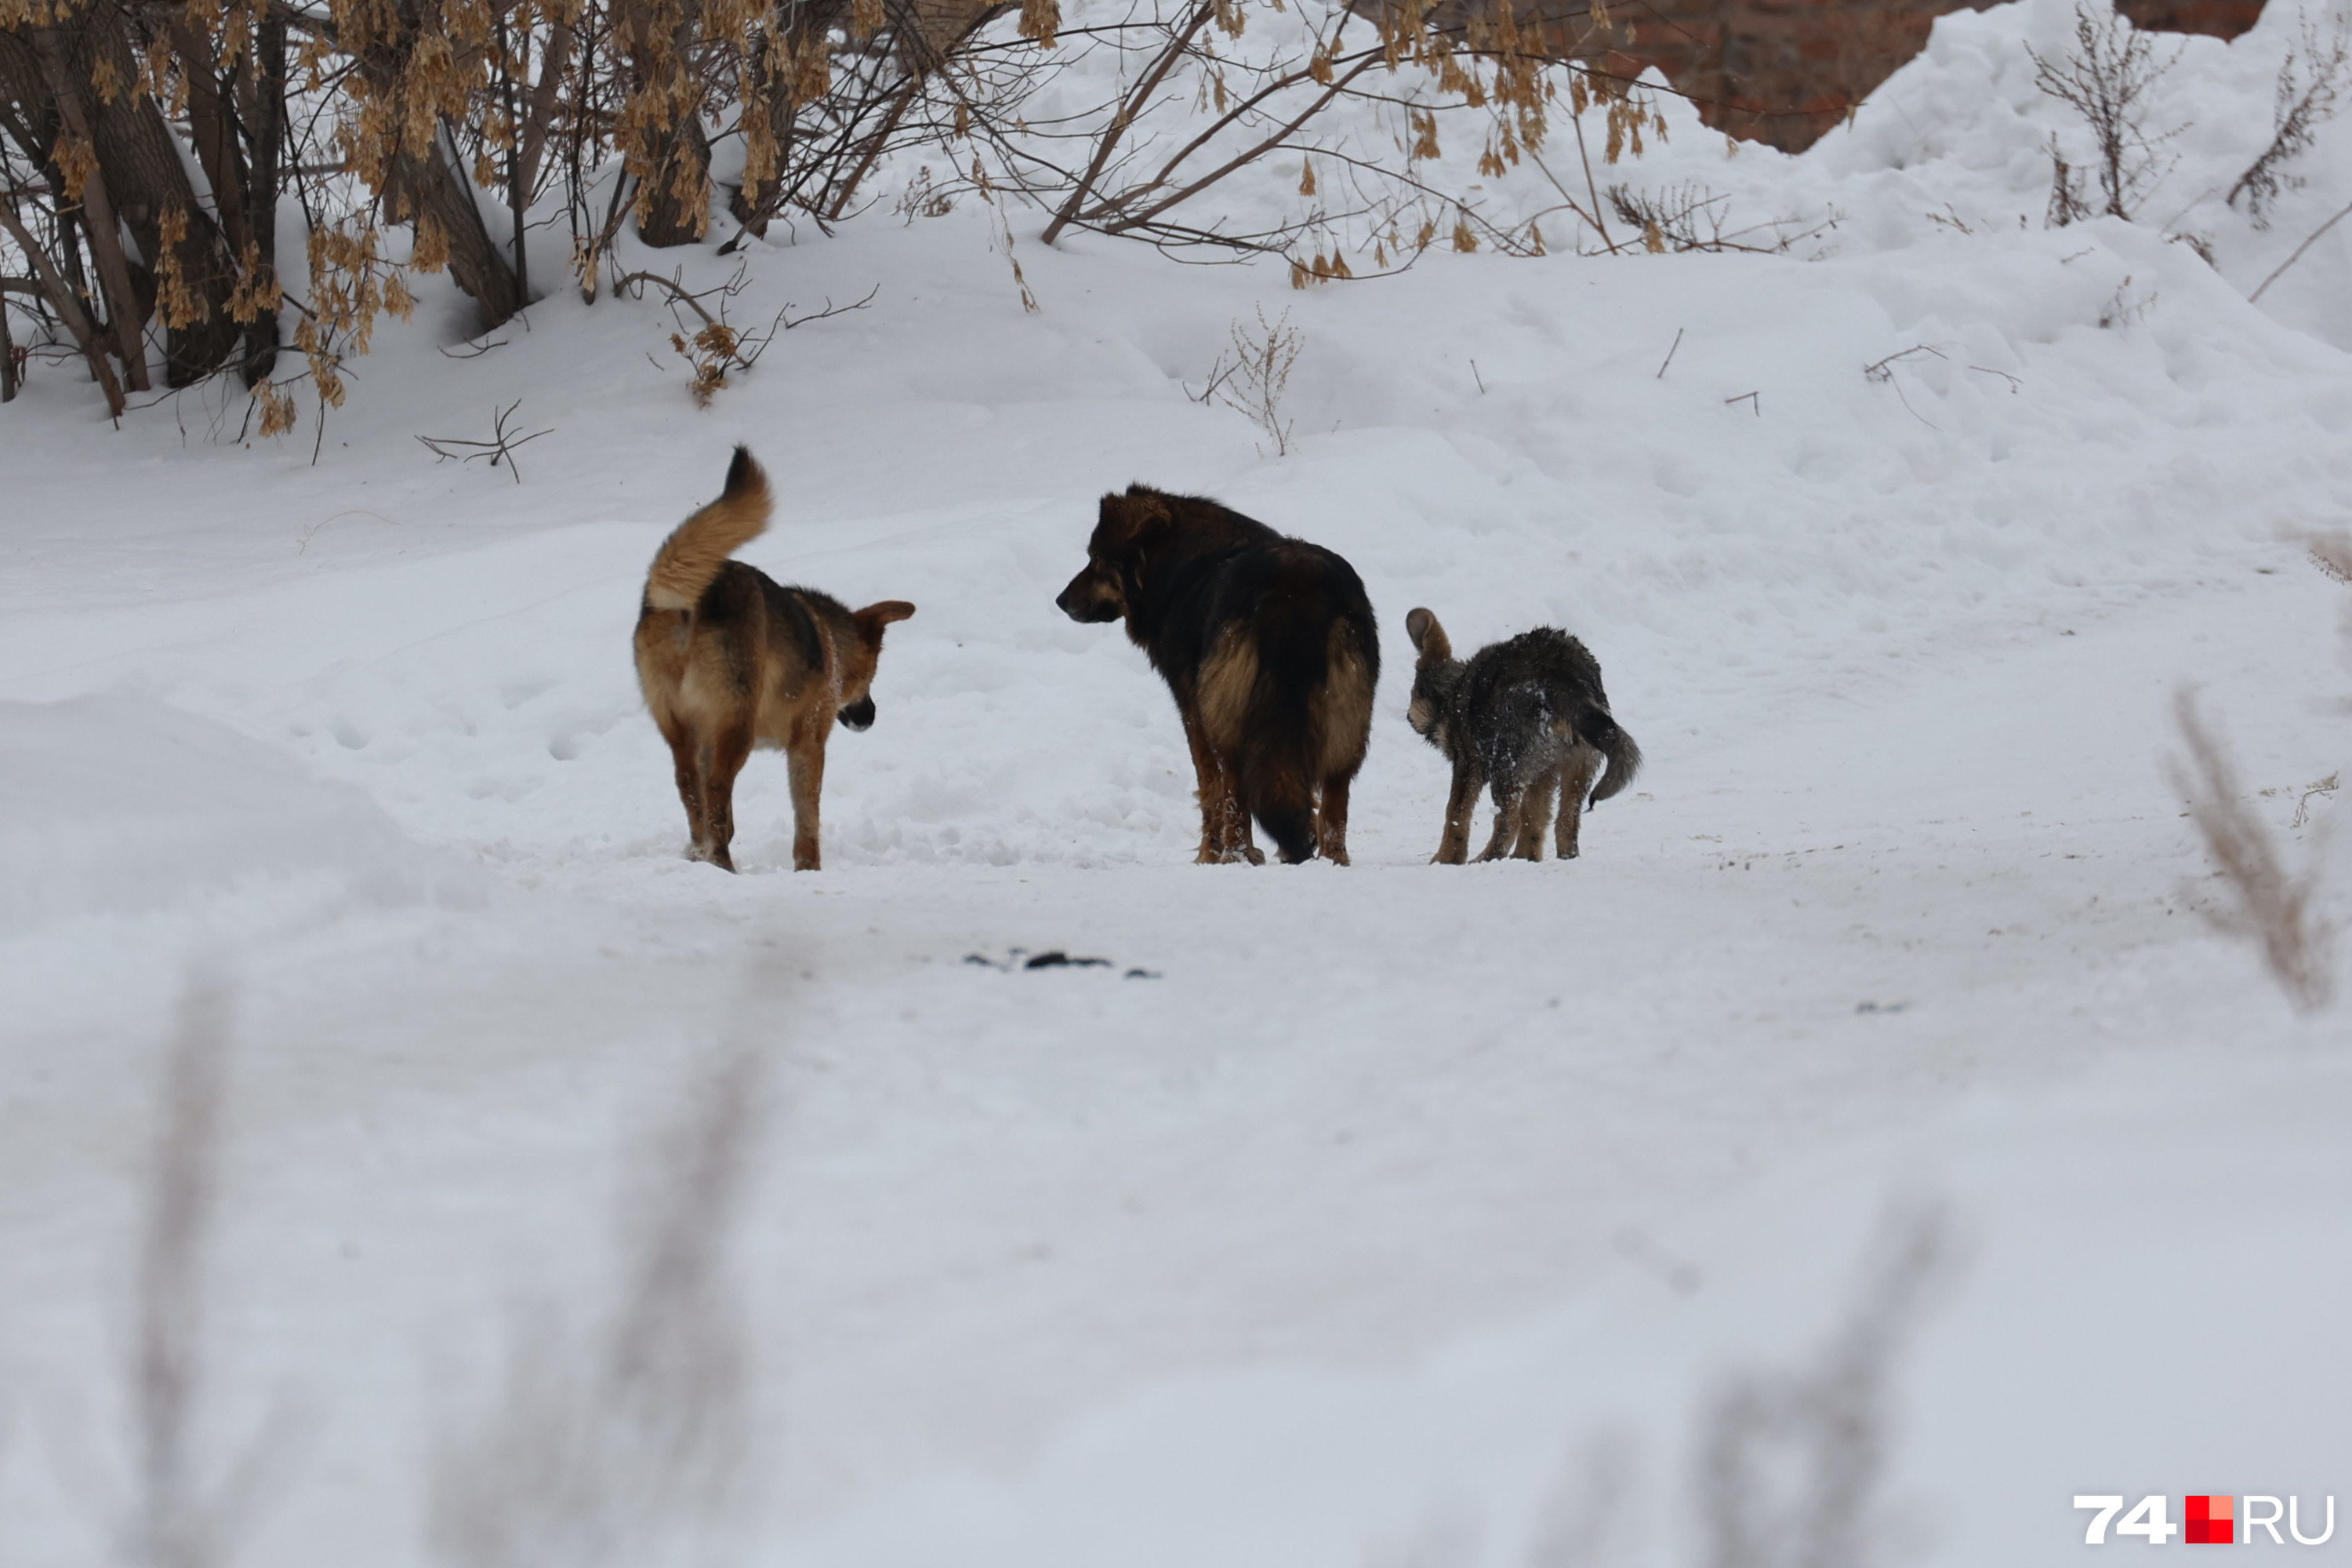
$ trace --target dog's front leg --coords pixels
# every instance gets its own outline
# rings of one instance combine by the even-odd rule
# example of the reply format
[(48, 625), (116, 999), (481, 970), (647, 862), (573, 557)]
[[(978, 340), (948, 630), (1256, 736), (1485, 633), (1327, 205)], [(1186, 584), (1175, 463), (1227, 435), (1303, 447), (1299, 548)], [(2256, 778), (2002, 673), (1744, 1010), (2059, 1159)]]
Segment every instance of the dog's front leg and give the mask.
[(1466, 858), (1471, 820), (1485, 783), (1484, 771), (1474, 758), (1457, 759), (1447, 805), (1445, 823), (1439, 850), (1433, 858), (1433, 863), (1462, 865)]
[(795, 871), (820, 869), (820, 803), (826, 747), (833, 713), (827, 709), (813, 724), (795, 728), (787, 745), (789, 784), (794, 816), (793, 863)]

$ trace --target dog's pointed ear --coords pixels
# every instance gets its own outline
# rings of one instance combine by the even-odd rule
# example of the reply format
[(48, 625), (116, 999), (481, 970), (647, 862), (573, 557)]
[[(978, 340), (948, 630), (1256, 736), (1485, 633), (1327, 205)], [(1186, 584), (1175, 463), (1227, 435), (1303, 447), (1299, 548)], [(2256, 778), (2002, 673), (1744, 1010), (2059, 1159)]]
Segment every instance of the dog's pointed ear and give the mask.
[(878, 602), (856, 611), (853, 617), (868, 642), (878, 643), (887, 625), (911, 617), (916, 614), (917, 606), (908, 602), (892, 600)]
[(1162, 493), (1139, 485), (1131, 485), (1127, 493), (1110, 492), (1101, 497), (1096, 537), (1097, 544), (1117, 544), (1130, 547), (1142, 543), (1171, 517)]
[(1406, 630), (1423, 665), (1445, 662), (1453, 657), (1450, 640), (1433, 613), (1425, 607), (1415, 607), (1406, 616)]

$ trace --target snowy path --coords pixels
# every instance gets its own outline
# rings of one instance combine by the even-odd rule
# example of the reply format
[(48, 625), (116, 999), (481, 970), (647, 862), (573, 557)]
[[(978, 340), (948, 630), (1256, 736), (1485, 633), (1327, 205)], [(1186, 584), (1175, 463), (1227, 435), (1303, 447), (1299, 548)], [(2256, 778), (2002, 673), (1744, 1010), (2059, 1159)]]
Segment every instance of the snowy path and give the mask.
[[(2314, 574), (2246, 577), (1744, 736), (1654, 744), (1649, 789), (1594, 814), (1580, 863), (1457, 868), (1422, 865), (1443, 770), (1388, 714), (1362, 796), (1359, 868), (855, 866), (807, 879), (769, 869), (732, 880), (654, 855), (596, 866), (520, 865), (475, 908), (401, 909), (312, 928), (310, 909), (241, 910), (247, 995), (236, 1068), (236, 1279), (271, 1279), (266, 1298), (227, 1289), (251, 1387), (296, 1386), (329, 1418), (323, 1449), (270, 1537), (289, 1552), (380, 1515), (392, 1541), (408, 1522), (379, 1446), (420, 1396), (420, 1363), (480, 1347), (484, 1308), (580, 1274), (614, 1146), (689, 1069), (698, 1044), (745, 1028), (786, 1052), (790, 1106), (754, 1240), (795, 1514), (934, 1467), (1017, 1463), (1062, 1422), (1160, 1378), (1246, 1365), (1376, 1366), (1541, 1307), (1648, 1250), (1643, 1238), (1792, 1158), (1910, 1122), (1969, 1093), (2050, 1084), (2151, 1041), (2245, 1036), (2251, 966), (2180, 910), (2194, 861), (2156, 762), (2175, 673), (2194, 667), (2241, 731), (2294, 734), (2311, 656), (2332, 634), (2333, 590)], [(79, 1281), (120, 1269), (124, 1165), (140, 1155), (147, 1076), (173, 979), (137, 929), (86, 990), (37, 983), (72, 943), (18, 943), (10, 989), (56, 1009), (17, 1041), (1, 1170), (16, 1333), (99, 1355)], [(1112, 969), (1008, 973), (962, 961), (1018, 947), (1108, 955)], [(777, 966), (779, 1003), (744, 1020), (745, 969)], [(2317, 754), (2254, 757), (2260, 777), (2316, 777)], [(101, 1401), (48, 1391), (102, 1428)]]

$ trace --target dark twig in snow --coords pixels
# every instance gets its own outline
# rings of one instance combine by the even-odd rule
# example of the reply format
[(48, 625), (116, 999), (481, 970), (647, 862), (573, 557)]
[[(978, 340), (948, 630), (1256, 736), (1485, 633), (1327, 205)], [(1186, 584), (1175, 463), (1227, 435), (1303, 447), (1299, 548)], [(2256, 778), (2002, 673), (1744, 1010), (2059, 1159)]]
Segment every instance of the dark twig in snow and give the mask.
[[(493, 439), (483, 441), (449, 437), (436, 437), (420, 435), (415, 437), (440, 458), (469, 461), (487, 457), (493, 468), (504, 461), (516, 483), (521, 482), (515, 457), (517, 447), (552, 431), (549, 429), (518, 436), (508, 430), (508, 423), (520, 405), (520, 399), (495, 414)], [(452, 448), (475, 448), (469, 451)]]

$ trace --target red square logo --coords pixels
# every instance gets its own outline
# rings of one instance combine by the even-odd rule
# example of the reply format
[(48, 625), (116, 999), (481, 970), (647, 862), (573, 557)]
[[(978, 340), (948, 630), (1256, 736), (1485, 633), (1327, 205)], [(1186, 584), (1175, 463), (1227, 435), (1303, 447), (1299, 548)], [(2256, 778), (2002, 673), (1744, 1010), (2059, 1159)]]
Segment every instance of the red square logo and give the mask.
[(2234, 1530), (2232, 1512), (2233, 1496), (2200, 1495), (2185, 1498), (2186, 1543), (2234, 1543)]

